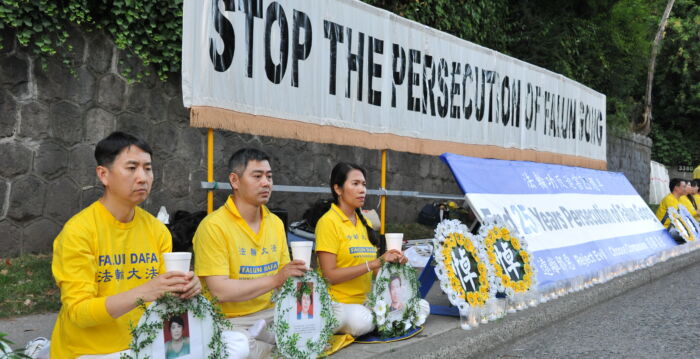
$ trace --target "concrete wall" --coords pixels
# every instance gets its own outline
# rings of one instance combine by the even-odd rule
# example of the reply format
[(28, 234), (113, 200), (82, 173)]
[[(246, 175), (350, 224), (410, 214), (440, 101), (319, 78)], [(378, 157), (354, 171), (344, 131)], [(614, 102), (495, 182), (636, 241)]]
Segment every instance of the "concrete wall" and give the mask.
[(649, 198), (650, 172), (651, 151), (652, 141), (649, 137), (636, 134), (625, 134), (617, 135), (607, 134), (607, 163), (609, 171), (623, 172), (643, 199), (648, 202)]
[(693, 175), (692, 171), (687, 171), (687, 168), (683, 168), (683, 172), (679, 170), (679, 166), (671, 166), (667, 165), (664, 167), (666, 167), (669, 173), (669, 179), (675, 178), (679, 178), (688, 180), (692, 180), (693, 179)]
[[(138, 63), (116, 48), (106, 35), (97, 31), (90, 33), (72, 31), (70, 41), (75, 51), (70, 59), (74, 72), (57, 60), (48, 61), (45, 69), (36, 58), (14, 41), (14, 34), (5, 30), (0, 55), (0, 249), (0, 258), (25, 253), (50, 252), (53, 240), (67, 219), (97, 199), (103, 193), (95, 176), (94, 145), (113, 130), (121, 130), (137, 134), (146, 139), (154, 149), (154, 184), (152, 194), (142, 206), (154, 214), (162, 204), (172, 213), (179, 209), (193, 211), (206, 209), (206, 192), (200, 189), (200, 181), (206, 180), (206, 130), (189, 127), (188, 112), (182, 105), (180, 84), (177, 76), (164, 83), (152, 76), (139, 83), (131, 83), (121, 75), (124, 66), (130, 64), (138, 71), (144, 70)], [(226, 181), (226, 160), (238, 147), (253, 146), (266, 150), (272, 157), (275, 184), (327, 186), (331, 168), (338, 161), (352, 161), (367, 167), (369, 188), (379, 188), (380, 152), (363, 149), (215, 131), (215, 164), (217, 181)], [(458, 194), (459, 190), (447, 167), (438, 158), (390, 151), (388, 155), (389, 189)], [(269, 206), (287, 209), (291, 220), (298, 219), (309, 204), (322, 195), (274, 193)], [(394, 222), (409, 222), (414, 220), (420, 207), (429, 200), (414, 200), (390, 198), (388, 202), (388, 220)], [(228, 193), (218, 190), (214, 206), (221, 206)], [(378, 206), (378, 197), (369, 197), (368, 206)]]

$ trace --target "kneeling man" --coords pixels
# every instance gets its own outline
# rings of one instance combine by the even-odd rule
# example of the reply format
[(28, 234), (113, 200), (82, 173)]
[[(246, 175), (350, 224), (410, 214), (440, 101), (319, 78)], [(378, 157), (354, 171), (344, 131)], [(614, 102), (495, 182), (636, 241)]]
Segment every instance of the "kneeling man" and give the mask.
[(685, 195), (686, 187), (686, 181), (678, 178), (674, 178), (670, 180), (669, 185), (670, 193), (664, 197), (658, 207), (656, 212), (656, 216), (663, 225), (668, 229), (670, 225), (670, 220), (667, 214), (668, 208), (672, 207), (678, 210), (680, 202), (680, 198)]
[(122, 132), (114, 132), (97, 144), (95, 151), (97, 176), (105, 188), (101, 198), (71, 218), (54, 241), (52, 271), (61, 293), (61, 308), (53, 331), (50, 354), (51, 358), (119, 358), (119, 352), (127, 350), (131, 340), (129, 323), (137, 324), (143, 313), (138, 307), (139, 300), (146, 302), (154, 301), (166, 293), (174, 293), (184, 300), (197, 295), (201, 288), (198, 278), (192, 273), (174, 272), (165, 273), (163, 254), (172, 250), (171, 234), (160, 221), (138, 206), (148, 197), (153, 180), (151, 159), (152, 151), (148, 144), (136, 137)]
[(194, 237), (195, 273), (203, 279), (210, 294), (217, 299), (225, 316), (229, 318), (235, 329), (249, 338), (250, 358), (260, 358), (269, 356), (275, 342), (273, 336), (265, 329), (275, 315), (271, 299), (272, 290), (279, 287), (291, 276), (303, 276), (306, 267), (302, 260), (290, 261), (283, 222), (264, 205), (269, 201), (272, 189), (272, 173), (268, 154), (256, 149), (241, 149), (232, 155), (229, 161), (229, 181), (233, 190), (225, 204), (207, 216), (200, 224)]

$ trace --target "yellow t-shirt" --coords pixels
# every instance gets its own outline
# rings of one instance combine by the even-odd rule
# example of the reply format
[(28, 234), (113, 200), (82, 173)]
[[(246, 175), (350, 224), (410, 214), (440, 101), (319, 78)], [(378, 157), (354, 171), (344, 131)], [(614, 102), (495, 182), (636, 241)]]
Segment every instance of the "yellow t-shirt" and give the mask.
[(699, 165), (694, 169), (693, 174), (693, 179), (700, 179), (700, 165)]
[(693, 205), (689, 199), (686, 195), (684, 195), (680, 197), (679, 202), (681, 204), (685, 207), (695, 219), (698, 215), (696, 208)]
[(696, 194), (694, 195), (693, 196), (695, 201), (696, 207), (696, 217), (695, 215), (696, 220), (700, 221), (700, 194)]
[[(320, 218), (316, 226), (316, 252), (321, 251), (336, 254), (337, 268), (343, 268), (359, 265), (377, 258), (376, 249), (369, 240), (366, 228), (358, 218), (354, 226), (346, 215), (333, 203), (331, 209)], [(360, 276), (342, 283), (331, 285), (329, 292), (334, 301), (349, 304), (362, 304), (366, 299), (366, 295), (371, 291), (372, 273), (369, 272)], [(372, 226), (368, 219), (367, 223)]]
[(668, 208), (672, 207), (678, 209), (679, 202), (677, 198), (670, 192), (666, 197), (663, 198), (656, 212), (656, 216), (660, 221), (664, 221), (661, 223), (667, 228), (668, 228), (670, 224), (670, 220), (667, 218), (664, 220)]
[(171, 234), (163, 224), (143, 209), (136, 207), (133, 220), (127, 224), (117, 221), (101, 202), (97, 201), (70, 219), (54, 241), (52, 267), (53, 275), (60, 290), (62, 304), (51, 338), (50, 354), (51, 358), (74, 358), (82, 355), (112, 353), (127, 349), (131, 341), (129, 323), (137, 324), (143, 312), (139, 307), (115, 319), (106, 310), (106, 298), (142, 285), (165, 270), (161, 255), (172, 250)]
[[(243, 280), (259, 278), (274, 275), (285, 265), (290, 261), (284, 226), (281, 220), (264, 206), (261, 207), (262, 220), (258, 234), (254, 233), (240, 214), (230, 196), (226, 203), (215, 211), (209, 214), (200, 224), (194, 236), (193, 245), (195, 256), (195, 273), (199, 276), (218, 276), (225, 275), (232, 279)], [(273, 307), (271, 299), (272, 290), (256, 298), (242, 302), (219, 303), (223, 312), (226, 317), (239, 317)]]

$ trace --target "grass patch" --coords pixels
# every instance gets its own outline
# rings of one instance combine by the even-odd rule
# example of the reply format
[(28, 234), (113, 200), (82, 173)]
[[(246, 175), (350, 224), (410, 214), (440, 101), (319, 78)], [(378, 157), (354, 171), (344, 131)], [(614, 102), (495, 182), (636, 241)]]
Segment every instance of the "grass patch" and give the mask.
[(5, 318), (23, 315), (53, 311), (57, 311), (60, 307), (60, 292), (54, 281), (51, 270), (51, 255), (26, 255), (18, 258), (0, 259), (0, 298), (0, 318)]
[(424, 225), (415, 222), (413, 223), (387, 223), (385, 233), (404, 233), (404, 240), (423, 239), (430, 238), (434, 238), (434, 229)]

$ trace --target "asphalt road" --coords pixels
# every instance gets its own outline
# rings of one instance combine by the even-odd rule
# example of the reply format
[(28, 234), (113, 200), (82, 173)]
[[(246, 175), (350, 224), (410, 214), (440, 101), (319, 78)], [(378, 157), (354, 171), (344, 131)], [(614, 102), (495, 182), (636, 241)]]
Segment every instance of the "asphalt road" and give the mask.
[(514, 341), (482, 357), (488, 359), (561, 358), (700, 358), (700, 262), (622, 294), (536, 332)]

